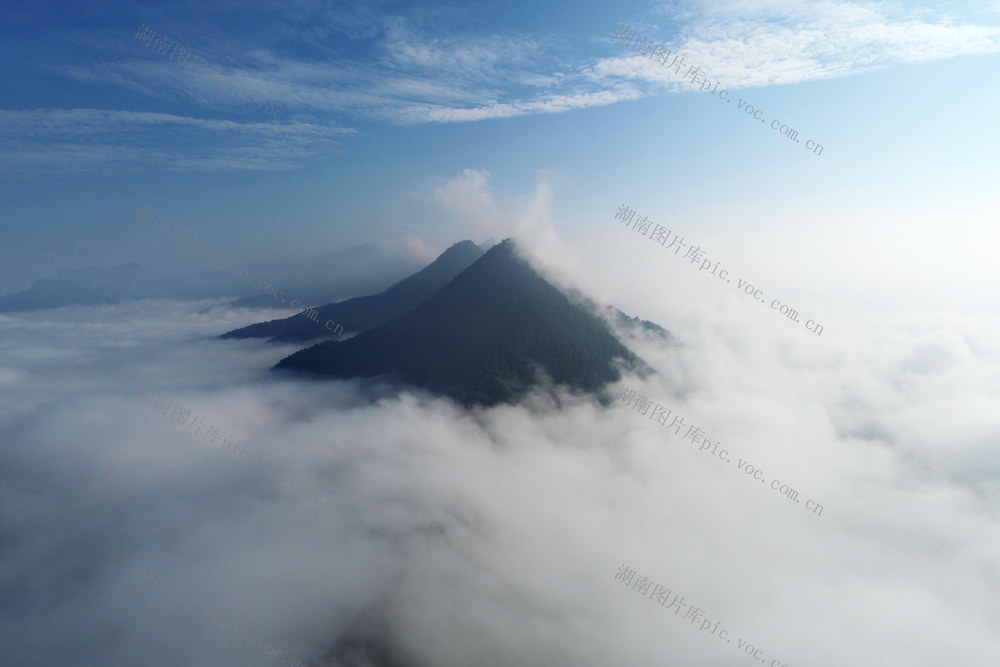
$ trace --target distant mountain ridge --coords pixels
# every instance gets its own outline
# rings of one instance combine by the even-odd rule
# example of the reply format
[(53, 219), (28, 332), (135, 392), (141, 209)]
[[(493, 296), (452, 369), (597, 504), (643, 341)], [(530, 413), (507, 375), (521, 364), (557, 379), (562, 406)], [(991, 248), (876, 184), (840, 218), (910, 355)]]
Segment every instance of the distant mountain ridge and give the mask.
[[(387, 251), (372, 243), (368, 243), (335, 253), (330, 253), (298, 263), (285, 261), (273, 267), (271, 275), (282, 275), (280, 288), (289, 298), (314, 307), (361, 295), (380, 292), (424, 267), (428, 262), (418, 257)], [(240, 298), (233, 305), (241, 307), (276, 307), (276, 301), (272, 295), (262, 294), (258, 290), (254, 295)]]
[(340, 378), (384, 376), (449, 396), (466, 405), (514, 402), (537, 384), (541, 373), (562, 385), (578, 391), (594, 391), (620, 378), (619, 364), (626, 368), (648, 367), (615, 337), (607, 322), (585, 306), (573, 301), (544, 279), (518, 255), (510, 238), (496, 245), (426, 301), (413, 310), (347, 340), (323, 342), (290, 355), (278, 363), (275, 368)]
[(199, 299), (231, 296), (261, 298), (255, 305), (278, 305), (272, 296), (261, 293), (258, 281), (283, 289), (291, 298), (305, 302), (310, 296), (298, 296), (289, 286), (304, 283), (317, 288), (311, 296), (324, 296), (322, 304), (339, 297), (381, 290), (423, 266), (424, 262), (412, 254), (385, 250), (373, 243), (300, 261), (288, 260), (251, 263), (243, 268), (245, 277), (241, 278), (227, 271), (213, 269), (182, 275), (172, 275), (147, 269), (133, 262), (110, 268), (90, 268), (58, 271), (55, 275), (39, 279), (25, 290), (0, 297), (0, 312), (24, 311), (72, 305), (114, 304), (124, 299), (158, 298)]
[(305, 341), (331, 336), (331, 329), (325, 326), (327, 322), (333, 322), (347, 332), (363, 331), (384, 323), (415, 308), (483, 255), (483, 250), (467, 239), (451, 246), (429, 265), (378, 294), (350, 299), (316, 308), (317, 314), (302, 313), (286, 318), (257, 323), (222, 334), (221, 338), (240, 338), (263, 337), (276, 342)]
[[(20, 292), (0, 297), (0, 312), (24, 311), (77, 304), (90, 305), (113, 303), (129, 298), (170, 298), (175, 296), (175, 291), (166, 286), (165, 276), (141, 267), (133, 261), (111, 268), (91, 268), (72, 270), (61, 270), (54, 275), (36, 280), (29, 288)], [(192, 294), (190, 298), (208, 298), (211, 290), (203, 289)]]

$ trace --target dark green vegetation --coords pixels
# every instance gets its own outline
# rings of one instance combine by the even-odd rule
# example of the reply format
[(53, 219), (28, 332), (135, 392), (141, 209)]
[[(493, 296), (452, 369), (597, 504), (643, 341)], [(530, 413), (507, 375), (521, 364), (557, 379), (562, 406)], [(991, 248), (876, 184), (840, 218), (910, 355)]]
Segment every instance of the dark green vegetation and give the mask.
[(630, 367), (646, 366), (613, 335), (608, 325), (589, 308), (574, 302), (539, 275), (517, 255), (510, 239), (498, 244), (416, 309), (342, 342), (326, 341), (284, 358), (276, 367), (341, 378), (386, 376), (452, 397), (465, 405), (490, 405), (517, 400), (544, 375), (575, 390), (595, 391), (620, 377), (613, 361), (617, 358)]

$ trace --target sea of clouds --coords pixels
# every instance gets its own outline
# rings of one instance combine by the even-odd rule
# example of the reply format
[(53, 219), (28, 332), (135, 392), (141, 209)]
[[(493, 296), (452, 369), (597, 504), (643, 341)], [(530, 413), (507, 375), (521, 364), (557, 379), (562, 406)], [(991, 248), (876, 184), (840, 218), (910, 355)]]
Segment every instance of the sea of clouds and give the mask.
[[(647, 314), (676, 334), (679, 345), (632, 338), (629, 344), (659, 372), (623, 381), (705, 429), (707, 437), (825, 506), (820, 517), (614, 400), (616, 384), (602, 398), (562, 394), (558, 403), (542, 390), (519, 406), (464, 411), (445, 399), (361, 382), (308, 380), (268, 370), (297, 347), (213, 338), (264, 316), (216, 301), (131, 301), (116, 306), (60, 308), (0, 318), (0, 664), (129, 666), (322, 664), (336, 640), (361, 619), (376, 619), (396, 654), (412, 665), (670, 665), (906, 666), (992, 663), (1000, 653), (1000, 488), (1000, 347), (1000, 317), (940, 312), (898, 312), (839, 318), (818, 338), (733, 293), (715, 300), (674, 298)], [(728, 629), (730, 645), (613, 578), (622, 563), (674, 591)], [(248, 454), (238, 459), (140, 400), (148, 392), (170, 398), (222, 430)], [(135, 575), (139, 568), (184, 593), (171, 596)], [(184, 600), (225, 612), (226, 626)], [(737, 649), (738, 638), (763, 651), (759, 661)]]

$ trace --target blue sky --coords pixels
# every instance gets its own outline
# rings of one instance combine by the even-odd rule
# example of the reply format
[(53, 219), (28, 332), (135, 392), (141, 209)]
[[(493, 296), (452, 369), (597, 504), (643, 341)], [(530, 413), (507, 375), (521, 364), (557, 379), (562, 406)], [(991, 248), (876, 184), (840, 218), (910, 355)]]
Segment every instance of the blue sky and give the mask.
[[(0, 24), (6, 46), (0, 96), (0, 291), (13, 291), (59, 269), (115, 265), (131, 260), (151, 267), (195, 271), (206, 267), (131, 219), (140, 203), (197, 230), (241, 261), (302, 257), (370, 241), (412, 237), (436, 252), (459, 240), (512, 235), (558, 237), (558, 246), (582, 264), (605, 263), (609, 271), (644, 250), (611, 220), (620, 203), (699, 241), (756, 276), (797, 289), (832, 290), (833, 273), (842, 295), (900, 290), (947, 299), (953, 287), (977, 303), (990, 302), (997, 275), (991, 255), (1000, 203), (997, 114), (1000, 104), (1000, 2), (731, 2), (505, 3), (304, 2), (116, 4), (93, 7), (54, 2), (2, 9)], [(622, 24), (669, 49), (729, 92), (728, 103), (614, 39)], [(134, 37), (142, 24), (169, 40), (163, 55)], [(774, 119), (799, 131), (799, 144), (769, 127)], [(200, 66), (178, 63), (177, 44), (203, 59)], [(739, 109), (744, 100), (762, 111), (756, 119)], [(820, 156), (804, 148), (807, 138), (824, 146)]]

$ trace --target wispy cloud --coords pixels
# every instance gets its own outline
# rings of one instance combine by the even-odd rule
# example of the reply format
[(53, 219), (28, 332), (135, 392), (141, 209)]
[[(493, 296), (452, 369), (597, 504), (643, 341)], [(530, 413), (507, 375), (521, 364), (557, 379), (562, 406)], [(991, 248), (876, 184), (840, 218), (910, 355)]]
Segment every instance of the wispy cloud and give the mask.
[[(1000, 28), (963, 22), (945, 11), (907, 10), (895, 3), (782, 0), (761, 3), (732, 0), (667, 8), (674, 20), (683, 19), (679, 35), (666, 43), (730, 88), (786, 84), (854, 74), (902, 63), (938, 60), (964, 55), (1000, 52)], [(589, 59), (576, 44), (578, 66), (568, 69), (562, 64), (570, 47), (562, 38), (551, 43), (538, 36), (490, 36), (438, 38), (422, 36), (396, 19), (384, 32), (384, 71), (373, 72), (379, 110), (373, 114), (401, 124), (466, 122), (544, 113), (557, 113), (639, 98), (651, 93), (630, 84), (643, 81), (671, 91), (688, 90), (672, 73), (640, 56)], [(661, 28), (650, 26), (651, 40)]]
[(227, 120), (195, 118), (164, 113), (93, 109), (37, 109), (33, 110), (0, 110), (0, 171), (12, 172), (120, 169), (142, 170), (147, 169), (222, 171), (235, 170), (287, 170), (299, 168), (303, 160), (326, 152), (310, 140), (300, 125), (260, 122), (243, 123)]
[[(292, 169), (319, 152), (295, 125), (253, 121), (247, 96), (282, 108), (285, 119), (301, 118), (323, 135), (357, 132), (330, 119), (340, 117), (403, 125), (470, 122), (586, 109), (670, 91), (690, 90), (673, 72), (640, 55), (621, 53), (622, 45), (610, 39), (615, 27), (609, 24), (607, 35), (574, 38), (521, 33), (445, 33), (383, 10), (328, 12), (304, 2), (275, 21), (283, 29), (248, 45), (232, 38), (208, 40), (192, 28), (191, 50), (203, 55), (208, 66), (202, 70), (163, 60), (137, 41), (132, 55), (119, 49), (93, 62), (59, 66), (61, 74), (82, 83), (109, 85), (176, 108), (178, 99), (194, 106), (185, 116), (85, 109), (5, 112), (0, 138), (6, 169), (109, 168), (155, 164), (168, 169)], [(1000, 52), (1000, 28), (972, 23), (944, 9), (912, 10), (891, 2), (772, 0), (720, 0), (665, 6), (651, 20), (669, 16), (669, 24), (636, 24), (636, 29), (676, 51), (729, 89), (794, 83), (855, 74), (900, 64)], [(65, 114), (90, 126), (85, 136), (66, 121), (61, 140), (52, 136)], [(319, 20), (319, 33), (289, 34), (290, 25)], [(198, 140), (185, 147), (177, 144), (183, 128)], [(250, 122), (197, 119), (224, 113)], [(159, 141), (136, 130), (156, 125)], [(602, 51), (612, 44), (616, 56), (590, 51), (596, 43)], [(281, 48), (283, 41), (294, 38), (299, 48)], [(230, 84), (230, 93), (218, 87), (219, 78)], [(111, 134), (124, 126), (133, 131)]]
[[(1000, 28), (964, 23), (944, 11), (908, 10), (893, 2), (869, 2), (781, 0), (750, 2), (743, 0), (722, 0), (692, 4), (681, 10), (685, 23), (678, 36), (671, 40), (665, 29), (651, 24), (637, 29), (656, 41), (661, 38), (666, 46), (686, 56), (686, 64), (699, 66), (730, 89), (793, 83), (843, 76), (884, 68), (896, 64), (940, 60), (958, 56), (1000, 52)], [(648, 66), (648, 58), (637, 56), (604, 58), (591, 69), (599, 81), (618, 77), (658, 84), (669, 83), (672, 88), (681, 89), (662, 68)], [(667, 7), (663, 11), (677, 17), (677, 8)]]
[(402, 109), (396, 115), (401, 122), (417, 123), (422, 122), (460, 122), (513, 117), (537, 113), (555, 113), (611, 104), (620, 101), (639, 98), (645, 95), (631, 86), (616, 86), (614, 90), (607, 90), (588, 93), (549, 96), (532, 100), (521, 100), (509, 102), (495, 102), (481, 106), (466, 108), (461, 108), (438, 106), (413, 106)]
[[(210, 73), (257, 100), (278, 100), (287, 107), (286, 118), (300, 111), (318, 123), (337, 114), (400, 124), (463, 122), (541, 113), (553, 113), (609, 104), (642, 96), (631, 84), (595, 82), (586, 67), (566, 66), (567, 54), (580, 47), (563, 38), (556, 40), (521, 34), (464, 35), (441, 37), (414, 29), (402, 17), (383, 15), (372, 19), (376, 24), (367, 49), (375, 58), (323, 47), (309, 58), (291, 56), (264, 42), (239, 51), (231, 42), (195, 41), (185, 45), (205, 57), (206, 67), (198, 69), (146, 56), (145, 47), (137, 42), (135, 56), (116, 55), (96, 63), (61, 67), (62, 74), (79, 82), (110, 84), (159, 101), (182, 99), (220, 114), (232, 109), (237, 98), (220, 90)], [(327, 21), (345, 20), (340, 16), (324, 15)]]

